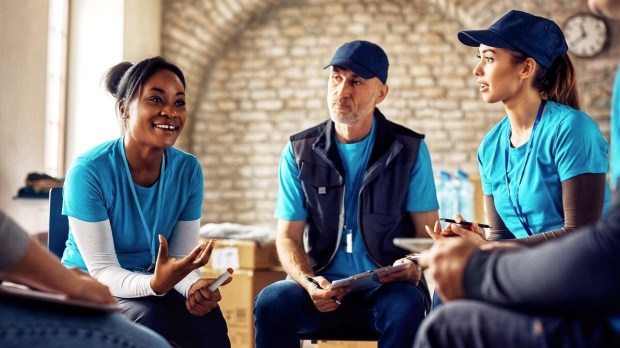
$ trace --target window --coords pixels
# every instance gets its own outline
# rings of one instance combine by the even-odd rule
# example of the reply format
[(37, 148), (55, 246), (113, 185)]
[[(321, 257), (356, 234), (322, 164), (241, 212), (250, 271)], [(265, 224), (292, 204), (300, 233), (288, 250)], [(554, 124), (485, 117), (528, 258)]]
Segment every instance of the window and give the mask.
[(68, 0), (50, 0), (49, 4), (47, 74), (45, 145), (44, 164), (46, 173), (56, 177), (64, 176), (65, 156), (65, 143), (66, 95), (66, 80), (68, 28)]

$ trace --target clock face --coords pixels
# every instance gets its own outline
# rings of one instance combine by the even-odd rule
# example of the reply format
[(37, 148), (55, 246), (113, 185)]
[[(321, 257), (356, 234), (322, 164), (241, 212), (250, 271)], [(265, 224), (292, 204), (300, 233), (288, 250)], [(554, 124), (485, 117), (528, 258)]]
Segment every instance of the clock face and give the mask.
[(569, 52), (580, 57), (593, 57), (602, 51), (607, 41), (608, 36), (606, 23), (600, 18), (594, 15), (586, 13), (580, 13), (568, 19), (564, 24), (563, 31), (569, 48)]

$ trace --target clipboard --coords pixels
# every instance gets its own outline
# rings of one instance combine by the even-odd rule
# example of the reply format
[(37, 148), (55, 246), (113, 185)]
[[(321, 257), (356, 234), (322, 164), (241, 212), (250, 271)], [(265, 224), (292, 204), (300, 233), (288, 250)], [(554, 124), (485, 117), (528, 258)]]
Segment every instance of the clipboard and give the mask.
[(393, 241), (394, 245), (395, 245), (409, 251), (415, 252), (419, 252), (431, 248), (435, 241), (431, 238), (394, 238)]
[(12, 297), (56, 304), (106, 312), (121, 312), (121, 307), (117, 304), (107, 304), (97, 303), (69, 298), (66, 295), (46, 292), (33, 289), (17, 284), (6, 282), (0, 283), (0, 297)]
[(330, 289), (334, 289), (339, 287), (350, 286), (352, 291), (356, 291), (378, 286), (382, 284), (378, 280), (379, 274), (390, 274), (406, 268), (412, 265), (411, 263), (403, 263), (393, 266), (386, 266), (350, 276), (342, 279), (333, 281), (331, 284)]

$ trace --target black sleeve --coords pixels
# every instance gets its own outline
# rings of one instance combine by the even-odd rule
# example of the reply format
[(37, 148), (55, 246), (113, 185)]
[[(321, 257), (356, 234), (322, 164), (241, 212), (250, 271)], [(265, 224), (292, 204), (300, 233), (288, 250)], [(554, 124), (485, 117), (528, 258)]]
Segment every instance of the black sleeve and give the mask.
[(514, 239), (514, 235), (509, 231), (500, 217), (495, 208), (493, 196), (485, 196), (485, 206), (487, 213), (487, 217), (492, 227), (487, 240), (493, 241), (509, 239), (527, 246), (533, 246), (549, 240), (561, 237), (581, 227), (594, 224), (601, 219), (604, 202), (606, 184), (605, 179), (605, 174), (583, 174), (562, 182), (562, 199), (564, 218), (564, 226), (556, 230), (548, 231), (540, 233), (524, 238), (518, 239)]
[(564, 218), (564, 225), (562, 228), (533, 235), (517, 241), (529, 246), (535, 245), (567, 234), (575, 230), (580, 227), (596, 223), (601, 218), (603, 209), (605, 194), (606, 183), (605, 174), (583, 174), (562, 182), (562, 199)]
[(494, 197), (491, 195), (485, 195), (484, 198), (487, 220), (491, 226), (489, 234), (487, 240), (491, 241), (495, 241), (507, 239), (515, 239), (515, 238), (511, 231), (509, 231), (505, 224), (497, 212), (494, 201)]
[(596, 225), (580, 229), (578, 233), (570, 233), (562, 238), (552, 240), (534, 247), (507, 251), (476, 251), (468, 261), (465, 270), (463, 285), (467, 298), (477, 299), (496, 304), (525, 310), (550, 311), (556, 313), (579, 314), (603, 314), (620, 313), (620, 201), (616, 201), (605, 220)]

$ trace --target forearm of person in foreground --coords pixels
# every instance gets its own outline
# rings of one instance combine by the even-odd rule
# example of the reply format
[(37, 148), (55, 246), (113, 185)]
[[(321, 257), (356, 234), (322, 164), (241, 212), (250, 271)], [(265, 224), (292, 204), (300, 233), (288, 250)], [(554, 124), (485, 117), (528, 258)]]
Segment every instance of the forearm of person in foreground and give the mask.
[(66, 268), (60, 264), (59, 260), (52, 255), (35, 240), (30, 239), (27, 249), (21, 258), (11, 267), (6, 272), (2, 273), (2, 279), (25, 285), (35, 289), (64, 294), (71, 298), (100, 303), (115, 303), (114, 299), (111, 295), (108, 288), (84, 273), (76, 269), (72, 270)]

